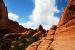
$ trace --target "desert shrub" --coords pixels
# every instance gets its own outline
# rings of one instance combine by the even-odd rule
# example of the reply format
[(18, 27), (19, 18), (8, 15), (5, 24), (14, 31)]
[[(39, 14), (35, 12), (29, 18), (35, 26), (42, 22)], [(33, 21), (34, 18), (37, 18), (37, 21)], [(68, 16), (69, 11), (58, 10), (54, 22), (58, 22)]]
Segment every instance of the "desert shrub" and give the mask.
[[(14, 45), (14, 48), (11, 50), (25, 50), (25, 48), (26, 48), (32, 43), (28, 41), (24, 38), (17, 38), (16, 40), (16, 44), (17, 42), (20, 43), (16, 45), (18, 46)], [(24, 44), (20, 46), (19, 45), (19, 44)]]
[(10, 48), (10, 44), (9, 41), (3, 41), (2, 43), (1, 41), (1, 46), (2, 50), (5, 50)]
[(31, 41), (35, 42), (39, 40), (39, 37), (38, 36), (34, 36), (30, 38), (33, 40)]

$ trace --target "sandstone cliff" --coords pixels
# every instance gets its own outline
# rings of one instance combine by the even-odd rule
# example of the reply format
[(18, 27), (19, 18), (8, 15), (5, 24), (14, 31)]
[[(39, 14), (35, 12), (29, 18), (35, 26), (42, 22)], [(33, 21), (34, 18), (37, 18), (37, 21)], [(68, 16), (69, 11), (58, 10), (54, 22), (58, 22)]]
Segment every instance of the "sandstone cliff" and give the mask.
[(27, 30), (27, 29), (20, 25), (16, 22), (8, 19), (8, 13), (7, 8), (4, 3), (3, 0), (0, 0), (0, 37), (4, 36), (6, 33), (21, 33)]
[(61, 17), (61, 18), (57, 26), (58, 26), (57, 30), (56, 30), (55, 34), (54, 38), (55, 37), (54, 41), (51, 46), (53, 48), (55, 49), (53, 50), (60, 50), (58, 49), (63, 50), (75, 50), (75, 42), (74, 44), (75, 40), (75, 0), (70, 0), (70, 1), (65, 10)]

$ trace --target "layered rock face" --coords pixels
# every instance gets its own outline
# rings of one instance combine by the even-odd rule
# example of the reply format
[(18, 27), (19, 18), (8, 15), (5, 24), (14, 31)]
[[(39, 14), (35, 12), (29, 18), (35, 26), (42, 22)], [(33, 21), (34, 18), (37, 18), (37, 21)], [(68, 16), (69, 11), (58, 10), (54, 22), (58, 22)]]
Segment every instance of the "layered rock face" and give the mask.
[(55, 37), (54, 40), (54, 41), (51, 46), (54, 50), (75, 50), (75, 0), (70, 0), (70, 1), (65, 10), (61, 17), (61, 18), (57, 26), (58, 27), (55, 33), (55, 36), (53, 37)]
[(45, 38), (44, 37), (42, 41), (42, 39), (36, 42), (31, 45), (26, 49), (24, 50), (75, 50), (75, 0), (69, 0), (69, 3), (66, 7), (63, 13), (57, 26), (58, 27), (53, 27), (56, 29), (52, 29), (52, 27), (49, 32)]

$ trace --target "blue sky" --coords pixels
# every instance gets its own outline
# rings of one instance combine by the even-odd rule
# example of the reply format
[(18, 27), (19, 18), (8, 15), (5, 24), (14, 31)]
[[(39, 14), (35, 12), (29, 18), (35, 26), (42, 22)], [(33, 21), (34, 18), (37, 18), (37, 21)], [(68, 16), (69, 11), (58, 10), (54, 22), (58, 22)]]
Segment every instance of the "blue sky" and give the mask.
[[(29, 20), (28, 17), (32, 12), (33, 8), (34, 8), (34, 4), (32, 0), (4, 0), (7, 7), (8, 9), (9, 14), (10, 12), (14, 13), (19, 16), (20, 16), (20, 17), (19, 21), (22, 22), (27, 22)], [(25, 18), (23, 19), (21, 21), (21, 18)]]
[[(48, 24), (50, 26), (50, 25), (53, 25), (56, 24), (55, 20), (59, 19), (60, 16), (61, 16), (63, 9), (65, 8), (66, 5), (66, 6), (68, 1), (67, 0), (48, 0), (48, 1), (47, 0), (4, 0), (5, 4), (6, 4), (6, 6), (7, 6), (8, 10), (9, 13), (8, 13), (9, 17), (11, 20), (14, 20), (20, 23), (20, 24), (23, 25), (24, 27), (29, 27), (32, 28), (32, 27), (36, 27), (37, 25), (42, 24), (44, 27), (47, 28)], [(52, 23), (53, 20), (55, 23)], [(49, 16), (49, 17), (46, 17), (46, 16)], [(49, 22), (49, 20), (51, 21)], [(50, 11), (48, 12), (48, 11)], [(50, 16), (51, 15), (51, 17)], [(49, 19), (49, 18), (51, 18)], [(45, 3), (44, 3), (45, 2)], [(51, 4), (52, 4), (52, 5)], [(53, 16), (54, 16), (54, 17)], [(52, 19), (51, 19), (52, 18)], [(47, 20), (48, 20), (48, 21)], [(28, 26), (27, 26), (28, 25)]]

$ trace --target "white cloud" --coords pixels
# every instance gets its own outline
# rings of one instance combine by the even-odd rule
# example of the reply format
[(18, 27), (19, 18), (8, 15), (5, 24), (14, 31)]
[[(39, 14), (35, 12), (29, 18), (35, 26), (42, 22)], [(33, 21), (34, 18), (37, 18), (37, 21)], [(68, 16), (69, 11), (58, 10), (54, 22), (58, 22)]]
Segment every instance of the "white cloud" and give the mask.
[[(57, 0), (33, 0), (33, 1), (35, 5), (34, 9), (33, 9), (32, 13), (29, 17), (30, 21), (29, 21), (25, 23), (18, 23), (21, 25), (25, 27), (26, 28), (33, 28), (33, 29), (37, 28), (39, 24), (42, 24), (44, 28), (44, 29), (48, 30), (46, 29), (50, 29), (51, 25), (56, 25), (57, 24), (59, 19), (54, 16), (54, 13), (58, 13), (59, 11), (55, 5), (56, 1)], [(18, 20), (19, 16), (14, 15), (16, 14), (10, 13), (9, 14), (9, 19), (16, 21)]]
[[(31, 22), (26, 22), (28, 23), (18, 23), (21, 25), (26, 28), (28, 28), (37, 29), (39, 25), (37, 25)], [(52, 25), (43, 25), (43, 28), (47, 30), (49, 30)]]
[(43, 28), (47, 30), (49, 30), (51, 26), (52, 25), (44, 25)]
[(21, 25), (26, 28), (29, 28), (36, 29), (37, 27), (33, 22), (29, 21), (25, 23), (18, 23)]
[[(31, 15), (30, 14), (30, 19), (32, 22), (38, 24), (36, 25), (42, 24), (45, 28), (48, 26), (52, 25), (56, 25), (58, 22), (58, 18), (54, 17), (54, 13), (58, 13), (59, 11), (55, 5), (56, 1), (57, 0), (35, 0), (34, 2), (35, 6)], [(45, 26), (46, 24), (46, 27)]]
[(13, 13), (8, 13), (8, 17), (9, 19), (14, 21), (18, 21), (19, 18), (20, 17), (15, 14)]

